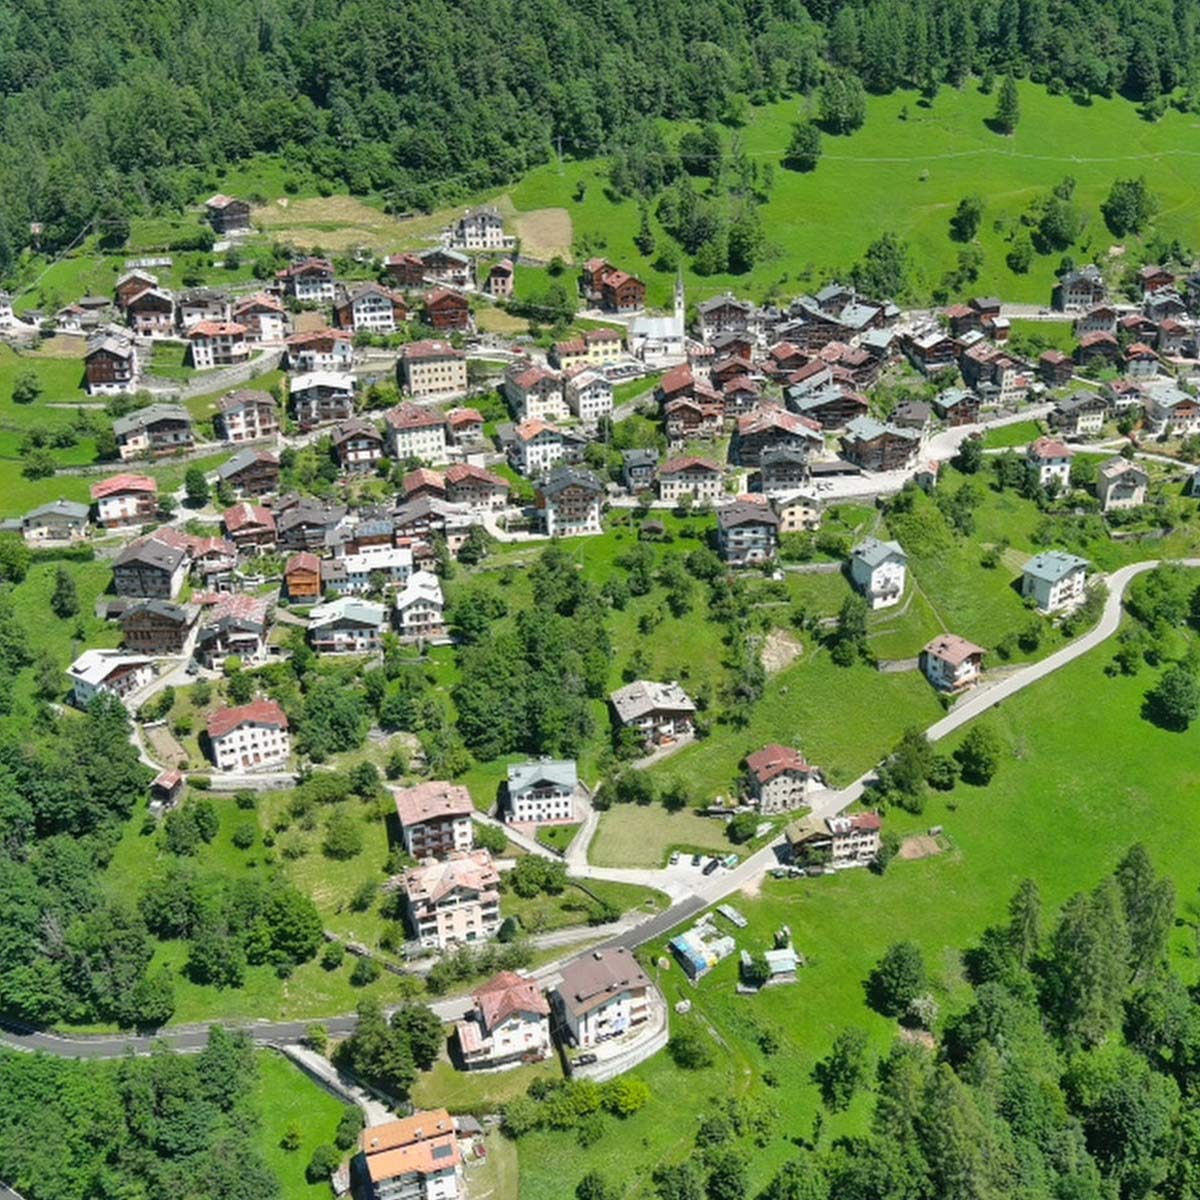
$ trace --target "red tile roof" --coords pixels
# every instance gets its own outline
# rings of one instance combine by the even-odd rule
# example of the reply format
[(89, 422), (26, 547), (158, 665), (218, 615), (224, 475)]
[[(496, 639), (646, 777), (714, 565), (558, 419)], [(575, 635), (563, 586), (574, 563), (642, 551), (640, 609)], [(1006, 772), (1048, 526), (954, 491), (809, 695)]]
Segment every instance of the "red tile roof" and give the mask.
[(485, 1029), (491, 1031), (514, 1014), (525, 1013), (547, 1016), (550, 1010), (548, 1002), (535, 981), (523, 977), (511, 971), (502, 971), (475, 991), (473, 995), (480, 1012)]
[(803, 755), (796, 749), (778, 744), (770, 744), (747, 756), (747, 766), (761, 785), (786, 772), (792, 771), (808, 773), (811, 769)]
[(90, 490), (91, 498), (97, 500), (123, 492), (147, 492), (151, 494), (157, 494), (157, 481), (152, 477), (135, 474), (119, 474), (93, 485)]
[(943, 634), (930, 641), (924, 648), (925, 653), (956, 666), (975, 655), (984, 655), (985, 649), (959, 636), (951, 634)]
[(659, 467), (659, 477), (697, 468), (710, 472), (721, 473), (721, 468), (716, 462), (700, 456), (689, 455), (683, 455), (669, 459)]
[(469, 817), (474, 811), (472, 799), (466, 787), (443, 781), (424, 781), (408, 789), (392, 789), (398, 818), (402, 826), (409, 827), (431, 820), (465, 816)]
[(218, 710), (209, 715), (207, 722), (207, 731), (210, 738), (221, 738), (244, 724), (252, 723), (288, 729), (288, 719), (280, 705), (274, 700), (259, 700), (246, 705)]
[(446, 481), (444, 475), (429, 468), (419, 467), (408, 473), (403, 478), (402, 487), (406, 495), (422, 487), (431, 487), (444, 492)]
[(1071, 457), (1074, 453), (1071, 447), (1060, 440), (1047, 437), (1043, 437), (1038, 439), (1029, 446), (1027, 454), (1031, 457), (1045, 459), (1050, 458)]
[(222, 520), (227, 530), (231, 533), (236, 532), (248, 525), (260, 525), (271, 529), (275, 529), (275, 520), (271, 511), (263, 506), (253, 504), (247, 501), (242, 501), (225, 511)]
[(483, 424), (483, 416), (478, 410), (471, 408), (453, 409), (445, 415), (447, 423), (454, 427), (470, 424)]
[(320, 567), (320, 560), (316, 554), (308, 551), (301, 551), (290, 557), (285, 568), (285, 575), (289, 575), (296, 571), (302, 571), (312, 573), (319, 573)]
[(405, 402), (385, 412), (385, 421), (394, 429), (412, 429), (443, 425), (443, 419), (440, 413), (408, 402)]
[(508, 491), (510, 484), (502, 477), (484, 469), (470, 464), (456, 463), (449, 467), (445, 474), (445, 479), (448, 484), (457, 484), (471, 481), (495, 487), (501, 487)]
[(191, 328), (187, 336), (191, 338), (202, 337), (235, 336), (244, 336), (247, 331), (245, 326), (235, 322), (201, 321)]

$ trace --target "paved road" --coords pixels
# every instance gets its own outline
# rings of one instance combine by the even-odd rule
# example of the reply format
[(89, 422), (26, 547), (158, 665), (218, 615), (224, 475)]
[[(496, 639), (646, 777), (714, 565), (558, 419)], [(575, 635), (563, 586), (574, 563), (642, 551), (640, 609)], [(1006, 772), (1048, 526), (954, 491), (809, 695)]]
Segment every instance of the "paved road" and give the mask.
[[(675, 902), (670, 909), (610, 938), (605, 944), (639, 946), (659, 936), (713, 904), (755, 882), (764, 871), (777, 864), (783, 843), (782, 837), (754, 853), (732, 870), (720, 869), (710, 876), (691, 876), (685, 893), (681, 895), (679, 885), (685, 879), (683, 866), (661, 870), (624, 870), (583, 865), (573, 875), (641, 883), (670, 893)], [(1107, 577), (1109, 592), (1101, 618), (1092, 630), (1043, 660), (1020, 669), (993, 686), (969, 694), (956, 703), (952, 711), (929, 727), (926, 734), (935, 741), (1095, 648), (1117, 631), (1121, 616), (1121, 605), (1126, 588), (1135, 577), (1159, 565), (1158, 559), (1129, 564)], [(197, 1051), (206, 1044), (208, 1025), (171, 1028), (157, 1035), (59, 1035), (37, 1031), (0, 1017), (0, 1041), (14, 1048), (80, 1058), (113, 1058), (129, 1052), (147, 1054), (156, 1041), (183, 1051)], [(264, 1021), (218, 1022), (226, 1027), (246, 1030), (259, 1045), (301, 1042), (310, 1021), (273, 1022)], [(858, 799), (874, 774), (871, 770), (842, 790), (817, 795), (811, 812), (818, 818), (834, 815)], [(430, 1007), (444, 1020), (453, 1020), (467, 1009), (469, 996), (440, 1000)], [(339, 1036), (352, 1032), (356, 1020), (353, 1014), (321, 1019), (331, 1034)], [(535, 978), (552, 978), (561, 964), (557, 960), (534, 971)], [(1200, 568), (1200, 557), (1179, 560), (1185, 567)]]

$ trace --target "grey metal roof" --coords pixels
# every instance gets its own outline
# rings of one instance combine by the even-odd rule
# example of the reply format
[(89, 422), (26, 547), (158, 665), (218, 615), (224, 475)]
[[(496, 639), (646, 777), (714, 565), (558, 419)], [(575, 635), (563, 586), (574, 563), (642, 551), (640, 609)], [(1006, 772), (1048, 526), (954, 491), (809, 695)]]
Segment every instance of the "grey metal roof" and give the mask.
[(635, 448), (622, 451), (622, 459), (626, 467), (649, 466), (654, 466), (658, 463), (659, 455), (657, 450), (653, 448)]
[(598, 494), (604, 491), (603, 483), (591, 471), (578, 467), (559, 464), (553, 471), (550, 477), (540, 489), (543, 495), (553, 497), (567, 488), (575, 486), (584, 488)]
[(653, 681), (637, 680), (612, 693), (610, 699), (619, 719), (625, 723), (657, 710), (695, 712), (695, 705), (677, 682), (661, 683)]
[(26, 514), (24, 520), (28, 522), (40, 516), (49, 515), (59, 515), (80, 520), (86, 520), (89, 510), (87, 505), (63, 499), (60, 499), (38, 506)]
[(576, 762), (572, 760), (541, 759), (533, 761), (508, 765), (507, 771), (509, 795), (516, 793), (542, 782), (546, 782), (572, 789), (576, 787), (578, 779)]
[(1057, 582), (1079, 568), (1087, 568), (1090, 561), (1062, 551), (1055, 550), (1044, 552), (1029, 560), (1023, 568), (1025, 574), (1052, 584)]
[(882, 422), (871, 416), (860, 416), (852, 420), (846, 427), (846, 438), (852, 441), (870, 441), (887, 434), (910, 441), (917, 441), (920, 437), (919, 431), (913, 429)]
[(116, 419), (113, 423), (114, 433), (118, 436), (129, 433), (160, 421), (182, 421), (190, 424), (190, 415), (187, 409), (181, 405), (159, 404), (153, 404)]
[(903, 563), (907, 563), (907, 556), (900, 544), (894, 541), (884, 542), (869, 536), (852, 549), (852, 557), (858, 559), (873, 568), (893, 559), (897, 559)]

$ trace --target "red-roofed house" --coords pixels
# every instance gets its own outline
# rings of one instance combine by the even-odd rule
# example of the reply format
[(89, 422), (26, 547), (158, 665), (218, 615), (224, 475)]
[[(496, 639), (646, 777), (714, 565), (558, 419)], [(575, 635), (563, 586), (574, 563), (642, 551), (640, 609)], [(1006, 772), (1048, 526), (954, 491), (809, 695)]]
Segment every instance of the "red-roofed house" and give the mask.
[(512, 295), (514, 279), (514, 267), (512, 261), (506, 258), (492, 265), (483, 285), (484, 292), (494, 298), (501, 299), (506, 299)]
[(393, 282), (403, 287), (419, 287), (424, 280), (425, 270), (424, 260), (417, 253), (405, 252), (388, 256), (384, 263), (387, 273)]
[(472, 816), (474, 805), (466, 787), (442, 781), (426, 781), (409, 788), (393, 788), (396, 811), (407, 852), (416, 859), (442, 858), (454, 851), (470, 851), (473, 845)]
[(327, 259), (310, 257), (277, 272), (277, 277), (286, 294), (301, 303), (328, 304), (334, 300), (334, 268)]
[(676, 445), (692, 439), (710, 439), (720, 436), (724, 423), (724, 406), (722, 401), (716, 400), (707, 401), (682, 396), (666, 403), (663, 411), (666, 434), (670, 443)]
[(397, 366), (399, 382), (403, 390), (412, 396), (427, 396), (460, 394), (466, 391), (468, 380), (465, 354), (446, 341), (433, 339), (406, 344), (402, 349)]
[(690, 365), (685, 363), (674, 367), (667, 371), (660, 380), (656, 394), (660, 404), (665, 405), (676, 399), (693, 396), (695, 385), (693, 373)]
[(427, 324), (439, 332), (452, 330), (467, 331), (472, 325), (469, 303), (466, 297), (460, 293), (444, 288), (437, 288), (426, 294), (423, 302)]
[(1076, 362), (1082, 365), (1099, 360), (1111, 363), (1116, 362), (1120, 356), (1119, 342), (1114, 334), (1102, 331), (1096, 331), (1083, 335), (1080, 339), (1075, 354)]
[(467, 464), (457, 463), (449, 467), (445, 475), (447, 499), (454, 503), (464, 504), (475, 509), (502, 509), (507, 503), (509, 484), (504, 478), (483, 468)]
[(247, 547), (258, 547), (274, 545), (276, 538), (276, 525), (274, 516), (269, 508), (246, 501), (241, 501), (224, 512), (222, 519), (225, 529), (231, 541), (241, 550)]
[(245, 772), (265, 770), (286, 765), (290, 754), (290, 736), (287, 716), (278, 703), (272, 700), (260, 700), (239, 707), (218, 709), (208, 717), (207, 730), (212, 760), (218, 770)]
[(815, 772), (798, 750), (777, 744), (770, 744), (747, 756), (746, 763), (750, 796), (763, 814), (794, 809), (807, 803), (810, 785)]
[(1070, 482), (1070, 464), (1074, 453), (1071, 447), (1058, 439), (1043, 437), (1030, 444), (1027, 450), (1027, 462), (1031, 471), (1036, 472), (1040, 486), (1046, 487), (1055, 479), (1062, 490), (1068, 489)]
[(504, 391), (516, 421), (566, 419), (569, 415), (564, 398), (562, 375), (540, 366), (535, 366), (511, 369), (505, 376)]
[(1062, 351), (1057, 349), (1050, 349), (1045, 351), (1039, 356), (1038, 369), (1043, 382), (1052, 387), (1063, 386), (1070, 382), (1074, 369), (1074, 364), (1071, 358)]
[(671, 458), (661, 464), (658, 473), (659, 499), (676, 504), (684, 495), (690, 495), (695, 502), (715, 501), (723, 495), (723, 473), (721, 467), (714, 461), (694, 455), (684, 455)]
[(288, 597), (293, 600), (319, 598), (321, 594), (320, 560), (316, 555), (308, 551), (301, 551), (289, 558), (285, 568), (285, 583)]
[(454, 408), (446, 412), (445, 419), (448, 443), (457, 446), (474, 445), (484, 441), (484, 418), (478, 410), (473, 408)]
[(409, 472), (402, 478), (402, 489), (407, 500), (429, 497), (440, 499), (446, 499), (446, 480), (444, 474), (422, 466)]
[(1125, 356), (1125, 374), (1131, 378), (1148, 378), (1158, 374), (1159, 362), (1158, 356), (1154, 349), (1142, 342), (1136, 342), (1129, 346)]
[(820, 820), (810, 817), (801, 818), (788, 826), (785, 835), (792, 861), (798, 863), (826, 863), (836, 867), (865, 866), (877, 858), (881, 841), (881, 821), (877, 813), (867, 812), (850, 815), (844, 814)]
[(467, 1069), (491, 1069), (520, 1062), (536, 1062), (546, 1058), (552, 1051), (549, 1023), (549, 1004), (536, 982), (509, 971), (502, 971), (473, 992), (474, 1008), (456, 1024), (456, 1036), (462, 1065)]
[(97, 523), (106, 528), (120, 528), (124, 526), (148, 523), (155, 518), (157, 511), (157, 481), (152, 477), (133, 474), (119, 474), (93, 485), (90, 492), (92, 501), (97, 505)]
[(235, 322), (201, 321), (192, 327), (187, 336), (189, 341), (192, 366), (201, 369), (238, 364), (248, 360), (250, 351), (246, 338), (247, 330), (245, 326)]
[(440, 412), (407, 401), (385, 412), (385, 437), (389, 456), (395, 461), (403, 463), (410, 459), (424, 460), (433, 464), (446, 461), (446, 445), (444, 420)]
[(480, 849), (467, 852), (454, 851), (442, 862), (431, 861), (403, 872), (403, 885), (407, 902), (407, 915), (415, 937), (424, 947), (438, 949), (488, 940), (499, 927), (499, 875), (487, 850)]
[(934, 687), (943, 692), (956, 694), (977, 684), (982, 672), (983, 648), (961, 637), (951, 634), (941, 634), (924, 647), (919, 656), (920, 667)]
[(346, 331), (327, 328), (294, 334), (286, 340), (288, 368), (299, 372), (338, 371), (347, 371), (352, 362), (353, 350), (351, 335)]
[(359, 1140), (367, 1179), (364, 1200), (455, 1200), (459, 1193), (459, 1174), (462, 1160), (453, 1120), (445, 1108), (433, 1111), (417, 1112), (408, 1117), (365, 1129)]
[(287, 330), (287, 316), (284, 307), (276, 297), (260, 291), (237, 302), (232, 309), (232, 319), (245, 327), (247, 342), (257, 345), (277, 345), (285, 339)]

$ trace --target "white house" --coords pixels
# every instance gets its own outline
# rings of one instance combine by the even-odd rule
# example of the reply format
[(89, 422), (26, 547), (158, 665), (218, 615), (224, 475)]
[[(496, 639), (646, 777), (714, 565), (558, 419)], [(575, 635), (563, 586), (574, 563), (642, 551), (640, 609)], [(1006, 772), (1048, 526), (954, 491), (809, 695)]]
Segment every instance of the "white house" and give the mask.
[(502, 216), (495, 207), (484, 205), (467, 210), (450, 228), (447, 243), (450, 247), (460, 250), (502, 250), (511, 248), (515, 243), (515, 237), (505, 235)]
[(611, 417), (613, 412), (613, 386), (606, 376), (595, 370), (585, 369), (570, 375), (565, 386), (565, 398), (568, 409), (585, 425), (595, 426), (602, 417)]
[(232, 319), (246, 328), (246, 340), (253, 345), (277, 345), (283, 342), (287, 334), (287, 314), (282, 304), (273, 296), (261, 292), (237, 301), (232, 312)]
[(207, 717), (207, 730), (213, 762), (218, 770), (245, 772), (259, 771), (286, 766), (290, 753), (290, 736), (287, 716), (279, 704), (272, 700), (260, 700), (238, 707), (218, 709)]
[(445, 1108), (432, 1111), (418, 1111), (410, 1116), (366, 1128), (359, 1137), (364, 1176), (362, 1200), (458, 1200), (462, 1159), (453, 1119)]
[(352, 338), (349, 331), (325, 329), (295, 334), (286, 339), (287, 362), (290, 369), (303, 372), (348, 370), (353, 363), (353, 351)]
[(520, 422), (535, 420), (547, 421), (566, 418), (568, 410), (563, 393), (563, 377), (558, 373), (537, 365), (518, 370), (510, 371), (505, 377), (504, 390), (515, 419)]
[(407, 307), (403, 297), (374, 282), (367, 282), (348, 288), (339, 288), (334, 303), (335, 322), (340, 328), (379, 334), (391, 334), (407, 319)]
[(869, 537), (853, 548), (850, 559), (850, 571), (852, 582), (868, 601), (873, 610), (899, 604), (905, 590), (907, 557), (898, 542), (885, 542)]
[(1097, 470), (1096, 485), (1096, 494), (1103, 512), (1137, 507), (1145, 503), (1150, 476), (1141, 466), (1118, 455), (1102, 463)]
[(474, 806), (467, 787), (438, 780), (427, 780), (409, 788), (393, 788), (393, 796), (406, 852), (420, 862), (428, 858), (442, 858), (455, 851), (467, 852), (473, 848), (473, 820)]
[(664, 501), (675, 503), (686, 495), (698, 502), (717, 501), (724, 493), (722, 468), (715, 461), (693, 455), (685, 455), (671, 458), (662, 463), (658, 470), (659, 497)]
[(236, 365), (248, 361), (251, 350), (246, 339), (247, 327), (235, 322), (222, 322), (202, 321), (191, 328), (187, 335), (189, 341), (192, 364), (196, 369), (204, 369), (220, 366)]
[(561, 431), (555, 426), (539, 419), (532, 419), (516, 426), (512, 445), (513, 465), (525, 477), (535, 477), (546, 473), (564, 455), (564, 443)]
[(349, 372), (317, 370), (295, 375), (290, 381), (289, 396), (297, 422), (306, 429), (326, 422), (349, 419), (354, 412), (354, 376)]
[(408, 582), (413, 572), (413, 556), (410, 547), (385, 544), (362, 544), (357, 551), (336, 553), (334, 560), (322, 563), (322, 576), (326, 584), (340, 593), (354, 595), (366, 594), (380, 576), (389, 587), (402, 587)]
[(636, 730), (648, 747), (672, 743), (676, 740), (690, 737), (694, 730), (696, 708), (694, 703), (677, 682), (663, 683), (645, 680), (636, 680), (610, 694), (610, 701), (618, 723), (622, 728)]
[(1058, 611), (1082, 601), (1085, 595), (1088, 560), (1060, 551), (1045, 551), (1029, 560), (1023, 568), (1022, 596), (1035, 599), (1036, 607), (1045, 614)]
[(1043, 488), (1050, 486), (1052, 481), (1056, 481), (1061, 490), (1066, 490), (1070, 484), (1070, 467), (1074, 452), (1070, 446), (1058, 439), (1043, 437), (1030, 444), (1027, 451), (1027, 462), (1030, 471), (1036, 474), (1038, 482)]
[(263, 390), (248, 388), (239, 388), (220, 398), (217, 404), (218, 411), (214, 418), (214, 429), (226, 442), (235, 443), (274, 436), (278, 431), (277, 405), (273, 396)]
[(646, 1021), (650, 1016), (652, 983), (627, 947), (619, 946), (594, 950), (568, 962), (561, 969), (559, 982), (550, 997), (567, 1039), (574, 1046), (586, 1049), (625, 1033)]
[(1155, 436), (1186, 437), (1200, 431), (1200, 402), (1171, 382), (1163, 381), (1147, 385), (1144, 404), (1147, 424)]
[(555, 760), (545, 758), (511, 765), (507, 769), (507, 803), (505, 818), (509, 823), (526, 823), (569, 822), (575, 818), (575, 793), (578, 782), (577, 768), (574, 760)]
[(444, 609), (444, 599), (438, 575), (428, 571), (417, 571), (412, 574), (403, 590), (397, 594), (394, 609), (394, 621), (401, 640), (442, 637), (445, 632)]
[(128, 654), (120, 650), (88, 649), (72, 663), (67, 672), (72, 684), (73, 703), (84, 709), (97, 694), (114, 695), (124, 703), (127, 696), (151, 682), (156, 674), (152, 658)]
[(89, 509), (87, 505), (62, 499), (37, 506), (21, 518), (22, 535), (25, 541), (32, 545), (46, 545), (68, 543), (84, 539), (87, 534)]
[(276, 273), (286, 294), (301, 303), (316, 304), (328, 304), (333, 301), (335, 289), (334, 271), (331, 263), (326, 259), (310, 257)]
[(746, 765), (750, 796), (763, 814), (789, 810), (806, 804), (815, 771), (798, 749), (777, 744), (770, 744), (747, 756)]
[(409, 459), (416, 459), (436, 464), (447, 461), (444, 419), (439, 411), (405, 402), (385, 412), (385, 435), (389, 456), (394, 460), (403, 462)]
[(309, 615), (308, 634), (311, 646), (318, 651), (330, 653), (370, 653), (379, 649), (387, 618), (387, 610), (383, 605), (355, 597), (341, 597), (335, 600), (313, 607)]
[(595, 535), (602, 532), (601, 511), (605, 488), (596, 475), (584, 468), (560, 463), (554, 467), (546, 481), (538, 486), (536, 503), (544, 530), (549, 537)]
[(978, 681), (982, 672), (984, 649), (961, 637), (951, 634), (941, 634), (924, 647), (919, 656), (920, 667), (933, 686), (940, 691), (955, 694), (975, 685)]
[(499, 874), (487, 849), (453, 851), (442, 861), (428, 860), (420, 866), (404, 872), (403, 883), (407, 904), (407, 913), (413, 933), (423, 947), (438, 949), (488, 940), (499, 927)]
[(456, 1037), (463, 1066), (469, 1069), (494, 1069), (543, 1060), (552, 1052), (549, 1022), (549, 1006), (536, 981), (504, 970), (473, 992), (474, 1007), (456, 1025)]

